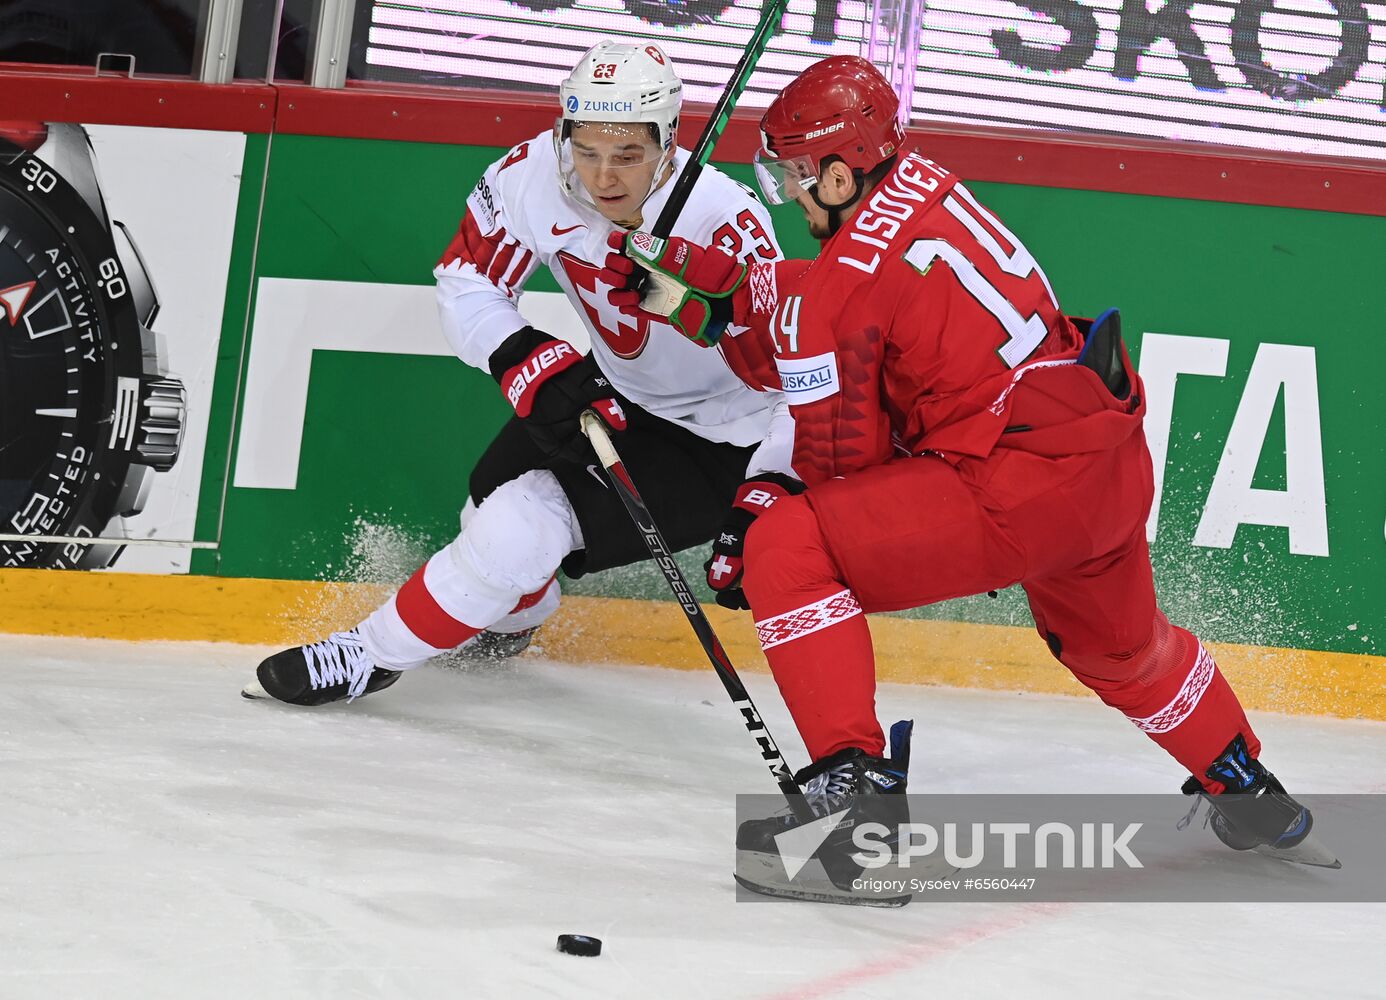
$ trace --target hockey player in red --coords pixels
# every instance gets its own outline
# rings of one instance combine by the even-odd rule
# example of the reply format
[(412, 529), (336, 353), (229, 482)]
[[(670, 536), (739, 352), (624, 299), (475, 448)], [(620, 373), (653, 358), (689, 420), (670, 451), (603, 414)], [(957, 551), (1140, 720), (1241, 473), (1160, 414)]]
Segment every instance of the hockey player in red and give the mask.
[[(708, 565), (708, 581), (723, 603), (735, 605), (742, 585), (770, 666), (813, 762), (796, 777), (823, 812), (853, 794), (903, 791), (906, 774), (887, 759), (876, 713), (873, 651), (864, 613), (894, 611), (1020, 584), (1025, 588), (1040, 637), (1075, 676), (1193, 773), (1186, 792), (1250, 792), (1261, 807), (1251, 812), (1214, 811), (1215, 827), (1230, 846), (1292, 848), (1306, 838), (1311, 818), (1257, 761), (1261, 746), (1233, 692), (1199, 638), (1169, 622), (1157, 605), (1144, 529), (1154, 485), (1143, 429), (1144, 389), (1121, 344), (1115, 311), (1092, 323), (1067, 318), (1033, 255), (949, 170), (903, 149), (895, 93), (867, 61), (837, 56), (814, 65), (786, 87), (761, 120), (764, 145), (756, 164), (763, 191), (772, 202), (797, 201), (822, 248), (818, 258), (745, 268), (724, 252), (637, 233), (614, 238), (607, 264), (612, 303), (636, 313), (669, 314), (685, 332), (715, 330), (728, 321), (753, 327), (726, 351), (752, 386), (784, 389), (795, 421), (794, 481), (767, 484), (754, 497), (742, 490), (743, 529)], [(637, 265), (650, 272), (653, 289), (640, 298), (621, 281)]]

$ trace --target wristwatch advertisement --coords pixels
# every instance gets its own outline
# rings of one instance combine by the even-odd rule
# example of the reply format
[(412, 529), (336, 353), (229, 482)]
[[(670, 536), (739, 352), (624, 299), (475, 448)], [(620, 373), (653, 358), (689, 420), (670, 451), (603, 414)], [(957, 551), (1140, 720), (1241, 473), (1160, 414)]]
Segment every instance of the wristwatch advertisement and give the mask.
[[(165, 324), (155, 279), (136, 241), (136, 228), (109, 212), (89, 131), (76, 123), (0, 122), (0, 536), (33, 535), (42, 539), (0, 538), (0, 567), (97, 569), (111, 566), (136, 532), (131, 522), (147, 509), (152, 492), (186, 457), (189, 394), (182, 380), (169, 370), (163, 329), (176, 339), (184, 333)], [(173, 532), (164, 524), (139, 524), (140, 539), (191, 537), (191, 514)], [(211, 266), (220, 268), (218, 304), (225, 294), (225, 260), (210, 252)], [(217, 330), (198, 332), (214, 352)], [(157, 170), (145, 182), (158, 186)], [(176, 199), (163, 212), (176, 212)]]

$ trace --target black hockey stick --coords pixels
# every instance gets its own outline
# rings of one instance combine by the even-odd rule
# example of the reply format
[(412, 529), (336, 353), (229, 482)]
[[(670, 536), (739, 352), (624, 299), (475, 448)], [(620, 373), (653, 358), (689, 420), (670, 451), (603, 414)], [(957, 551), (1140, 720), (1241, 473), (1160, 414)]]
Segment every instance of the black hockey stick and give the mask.
[(765, 0), (760, 20), (741, 58), (735, 68), (731, 79), (714, 108), (707, 124), (677, 180), (651, 231), (652, 235), (662, 239), (668, 237), (704, 166), (710, 158), (716, 143), (724, 131), (736, 102), (744, 90), (777, 25), (785, 13), (789, 0)]
[(601, 417), (591, 410), (582, 413), (581, 427), (591, 443), (611, 482), (644, 540), (653, 560), (666, 578), (712, 666), (759, 748), (762, 757), (796, 817), (803, 823), (812, 822), (815, 817), (795, 782), (775, 742), (694, 595), (614, 447)]

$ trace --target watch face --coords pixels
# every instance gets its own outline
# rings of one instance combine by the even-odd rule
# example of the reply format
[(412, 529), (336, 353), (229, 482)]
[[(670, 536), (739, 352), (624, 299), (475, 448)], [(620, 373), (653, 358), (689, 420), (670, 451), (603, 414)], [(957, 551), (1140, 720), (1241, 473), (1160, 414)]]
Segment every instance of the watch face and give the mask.
[[(0, 138), (0, 533), (94, 536), (109, 522), (134, 446), (141, 363), (139, 325), (110, 232), (80, 195), (43, 161)], [(0, 566), (73, 567), (80, 563), (88, 545), (0, 541)]]

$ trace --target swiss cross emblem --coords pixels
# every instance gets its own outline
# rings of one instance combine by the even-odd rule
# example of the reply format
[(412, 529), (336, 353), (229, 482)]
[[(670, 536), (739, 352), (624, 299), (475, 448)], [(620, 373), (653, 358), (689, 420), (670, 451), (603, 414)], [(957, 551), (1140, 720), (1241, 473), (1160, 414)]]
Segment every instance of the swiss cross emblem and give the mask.
[(734, 567), (725, 555), (720, 555), (710, 564), (710, 576), (714, 582), (721, 582), (723, 577), (733, 572)]
[(599, 268), (566, 252), (559, 252), (558, 259), (579, 301), (591, 327), (618, 357), (629, 360), (638, 357), (646, 347), (650, 333), (650, 323), (646, 318), (625, 315), (609, 302), (607, 296), (612, 287), (598, 280)]
[(627, 418), (621, 406), (615, 399), (611, 399), (600, 400), (593, 404), (596, 409), (603, 414), (608, 424), (614, 429), (619, 431), (627, 429)]
[(660, 65), (665, 65), (665, 58), (661, 50), (656, 45), (648, 45), (645, 49), (646, 54)]

